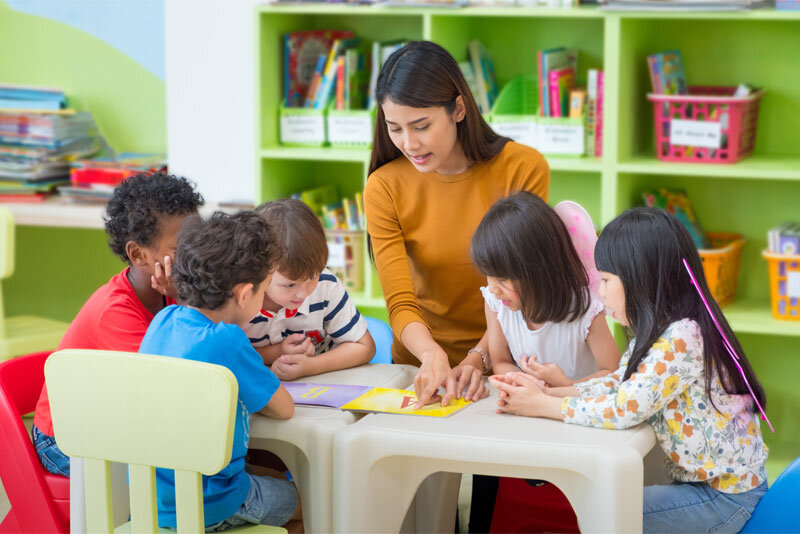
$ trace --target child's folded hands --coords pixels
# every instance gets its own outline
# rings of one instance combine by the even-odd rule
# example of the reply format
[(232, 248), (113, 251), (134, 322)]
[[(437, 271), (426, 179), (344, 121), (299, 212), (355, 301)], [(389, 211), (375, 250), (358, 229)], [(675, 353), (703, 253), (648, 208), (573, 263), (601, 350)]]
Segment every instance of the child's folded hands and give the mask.
[(544, 382), (551, 387), (556, 387), (569, 386), (573, 385), (573, 381), (568, 378), (560, 367), (554, 363), (538, 363), (536, 355), (523, 357), (520, 362), (520, 367), (524, 372), (533, 377)]

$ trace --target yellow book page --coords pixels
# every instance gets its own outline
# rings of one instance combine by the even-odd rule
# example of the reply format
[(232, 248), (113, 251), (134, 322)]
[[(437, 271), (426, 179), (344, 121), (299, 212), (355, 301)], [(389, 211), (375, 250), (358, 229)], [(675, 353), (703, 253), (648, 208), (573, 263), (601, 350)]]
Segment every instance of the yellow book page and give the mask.
[(422, 409), (416, 410), (414, 408), (417, 402), (417, 397), (413, 391), (387, 388), (373, 388), (373, 389), (342, 406), (341, 409), (345, 410), (402, 414), (417, 415), (436, 417), (446, 417), (460, 410), (472, 402), (461, 399), (452, 399), (447, 407), (443, 407), (440, 402), (424, 406)]

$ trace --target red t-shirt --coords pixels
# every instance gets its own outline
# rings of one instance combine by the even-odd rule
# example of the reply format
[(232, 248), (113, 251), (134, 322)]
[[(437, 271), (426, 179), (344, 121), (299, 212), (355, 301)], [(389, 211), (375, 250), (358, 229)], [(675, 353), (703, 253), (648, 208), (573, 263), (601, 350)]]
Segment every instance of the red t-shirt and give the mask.
[[(110, 279), (108, 283), (98, 288), (83, 306), (71, 324), (58, 346), (58, 350), (67, 349), (89, 349), (137, 352), (148, 327), (154, 316), (148, 311), (138, 298), (127, 277), (130, 267)], [(54, 436), (48, 393), (44, 386), (37, 403), (33, 422), (43, 434)], [(173, 304), (174, 300), (166, 298), (167, 304)]]

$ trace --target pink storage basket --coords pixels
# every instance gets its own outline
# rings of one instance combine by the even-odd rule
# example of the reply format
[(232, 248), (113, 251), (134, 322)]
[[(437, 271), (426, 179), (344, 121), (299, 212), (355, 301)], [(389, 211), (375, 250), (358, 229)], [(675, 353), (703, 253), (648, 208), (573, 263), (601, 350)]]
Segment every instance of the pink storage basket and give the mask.
[[(653, 102), (657, 155), (659, 160), (681, 162), (733, 163), (749, 155), (754, 147), (760, 101), (765, 91), (760, 90), (751, 95), (743, 97), (733, 97), (737, 87), (706, 87), (694, 86), (689, 88), (689, 95), (673, 95), (649, 94), (648, 99)], [(680, 140), (681, 144), (672, 144), (671, 137), (680, 135), (678, 131), (673, 132), (673, 121), (692, 121), (674, 124), (679, 130), (683, 130)], [(695, 145), (686, 139), (692, 136), (705, 139)]]

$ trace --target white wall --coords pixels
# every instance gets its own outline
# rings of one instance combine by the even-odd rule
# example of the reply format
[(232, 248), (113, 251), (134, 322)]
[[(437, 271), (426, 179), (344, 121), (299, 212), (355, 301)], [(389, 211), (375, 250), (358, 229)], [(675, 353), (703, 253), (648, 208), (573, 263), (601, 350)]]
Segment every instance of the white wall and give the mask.
[(195, 181), (207, 201), (244, 200), (253, 202), (255, 193), (255, 153), (253, 8), (256, 0), (165, 0), (165, 22), (167, 149), (171, 172), (185, 176)]

